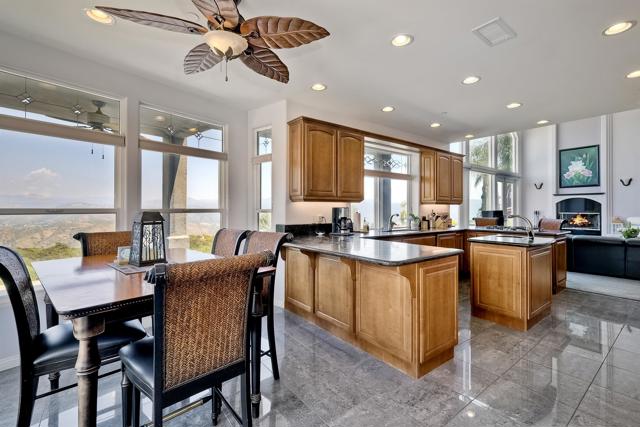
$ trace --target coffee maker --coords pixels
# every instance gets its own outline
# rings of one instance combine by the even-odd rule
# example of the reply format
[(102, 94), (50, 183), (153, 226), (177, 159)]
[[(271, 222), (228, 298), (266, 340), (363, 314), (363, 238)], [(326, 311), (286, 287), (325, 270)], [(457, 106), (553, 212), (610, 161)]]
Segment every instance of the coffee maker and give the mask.
[(347, 235), (353, 233), (353, 223), (350, 217), (350, 208), (346, 207), (333, 207), (332, 210), (332, 234), (343, 235)]

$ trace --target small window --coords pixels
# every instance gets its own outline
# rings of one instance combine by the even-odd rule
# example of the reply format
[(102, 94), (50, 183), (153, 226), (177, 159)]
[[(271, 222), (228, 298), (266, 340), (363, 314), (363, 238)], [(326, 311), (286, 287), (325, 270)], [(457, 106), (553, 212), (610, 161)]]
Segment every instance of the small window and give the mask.
[(254, 161), (255, 165), (256, 209), (256, 215), (257, 229), (260, 231), (270, 231), (273, 229), (272, 218), (272, 161), (271, 157), (272, 149), (272, 128), (261, 129), (256, 131), (255, 148), (255, 156)]
[(81, 128), (113, 134), (120, 134), (120, 104), (117, 100), (72, 89), (66, 87), (28, 78), (5, 72), (0, 71), (0, 114), (67, 126)]
[(155, 109), (147, 106), (140, 106), (140, 138), (146, 140), (216, 152), (222, 152), (224, 147), (223, 140), (223, 127), (218, 125), (208, 123)]
[(488, 167), (492, 167), (491, 139), (493, 139), (489, 137), (484, 138), (473, 139), (469, 141), (469, 163), (480, 166)]

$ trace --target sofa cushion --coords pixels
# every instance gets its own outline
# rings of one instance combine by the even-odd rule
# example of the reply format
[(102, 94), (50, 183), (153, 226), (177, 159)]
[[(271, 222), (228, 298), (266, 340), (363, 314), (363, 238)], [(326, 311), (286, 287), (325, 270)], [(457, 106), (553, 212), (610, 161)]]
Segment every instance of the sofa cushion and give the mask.
[(578, 235), (573, 237), (573, 241), (578, 244), (583, 243), (589, 243), (609, 245), (625, 245), (625, 239), (621, 237), (615, 236), (598, 236), (582, 235)]

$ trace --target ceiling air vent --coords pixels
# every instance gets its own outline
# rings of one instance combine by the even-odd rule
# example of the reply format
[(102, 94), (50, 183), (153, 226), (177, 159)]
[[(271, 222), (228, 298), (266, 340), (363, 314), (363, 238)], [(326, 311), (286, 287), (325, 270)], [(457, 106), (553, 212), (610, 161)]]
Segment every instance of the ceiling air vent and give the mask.
[(472, 32), (481, 40), (490, 47), (493, 47), (516, 37), (517, 35), (513, 29), (500, 17), (496, 17), (488, 22), (473, 29)]

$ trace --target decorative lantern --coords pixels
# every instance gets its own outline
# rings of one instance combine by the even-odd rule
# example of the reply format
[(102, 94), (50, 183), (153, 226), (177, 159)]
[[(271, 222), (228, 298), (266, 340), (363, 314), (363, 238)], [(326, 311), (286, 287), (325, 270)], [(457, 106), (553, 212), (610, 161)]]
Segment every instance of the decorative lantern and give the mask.
[(142, 212), (135, 217), (132, 232), (132, 242), (129, 261), (131, 265), (139, 266), (152, 265), (158, 263), (166, 263), (164, 231), (164, 219), (159, 212)]

